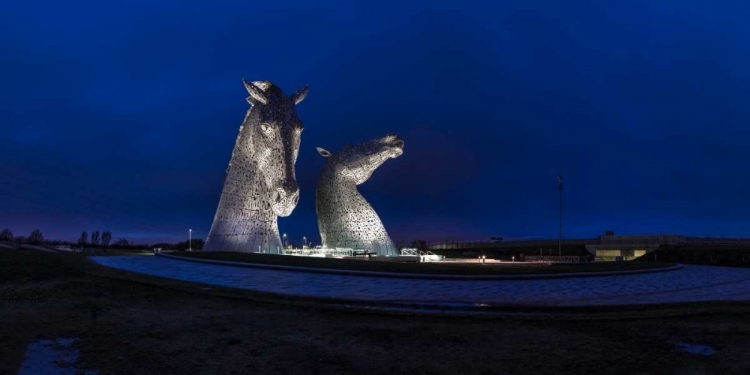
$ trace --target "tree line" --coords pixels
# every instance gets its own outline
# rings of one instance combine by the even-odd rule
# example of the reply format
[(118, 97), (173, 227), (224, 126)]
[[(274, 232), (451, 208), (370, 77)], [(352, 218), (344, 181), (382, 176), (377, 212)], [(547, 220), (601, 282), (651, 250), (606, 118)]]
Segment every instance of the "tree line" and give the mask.
[[(109, 244), (112, 238), (112, 233), (108, 231), (103, 231), (100, 236), (100, 231), (92, 231), (90, 239), (89, 239), (88, 232), (83, 230), (77, 242), (78, 246), (85, 246), (87, 245), (98, 246), (100, 245), (105, 247), (109, 246)], [(125, 245), (129, 245), (129, 242), (125, 239), (121, 238), (114, 244)]]
[(14, 236), (13, 232), (7, 228), (0, 231), (0, 241), (11, 242), (25, 243), (34, 244), (42, 244), (45, 240), (43, 234), (40, 229), (36, 229), (31, 232), (28, 237), (22, 236)]
[(75, 244), (67, 241), (45, 240), (44, 236), (41, 230), (37, 229), (33, 230), (28, 236), (15, 236), (11, 230), (7, 228), (0, 231), (0, 242), (13, 242), (22, 244), (47, 245), (76, 245), (80, 247), (109, 247), (123, 249), (161, 248), (165, 250), (184, 250), (189, 248), (199, 250), (203, 248), (204, 240), (198, 238), (176, 243), (158, 243), (151, 246), (147, 244), (135, 244), (124, 238), (120, 238), (112, 243), (112, 233), (109, 231), (92, 231), (90, 234), (86, 231), (82, 231)]

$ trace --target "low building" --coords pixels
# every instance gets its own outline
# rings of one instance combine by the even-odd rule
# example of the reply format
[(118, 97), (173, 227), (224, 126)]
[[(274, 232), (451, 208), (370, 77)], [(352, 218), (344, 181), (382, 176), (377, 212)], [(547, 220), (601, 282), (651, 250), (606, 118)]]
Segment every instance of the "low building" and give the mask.
[(540, 240), (500, 241), (493, 239), (478, 241), (441, 242), (428, 244), (427, 249), (448, 256), (472, 256), (477, 253), (486, 254), (492, 254), (508, 257), (512, 254), (522, 252), (527, 255), (572, 256), (591, 256), (598, 260), (610, 261), (621, 260), (631, 260), (645, 255), (657, 249), (661, 246), (676, 246), (685, 245), (708, 246), (729, 245), (750, 246), (750, 238), (725, 238), (691, 237), (680, 235), (667, 234), (651, 235), (616, 235), (611, 231), (607, 231), (605, 235), (589, 239), (564, 239), (558, 243), (558, 239)]

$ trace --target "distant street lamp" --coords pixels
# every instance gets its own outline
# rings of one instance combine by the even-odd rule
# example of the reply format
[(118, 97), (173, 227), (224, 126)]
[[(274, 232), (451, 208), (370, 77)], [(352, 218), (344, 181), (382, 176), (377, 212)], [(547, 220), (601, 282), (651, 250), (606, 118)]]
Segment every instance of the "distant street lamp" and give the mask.
[(303, 247), (306, 246), (306, 237), (303, 236)]
[(283, 235), (283, 243), (285, 249), (287, 245), (286, 246), (287, 236), (285, 232)]
[(557, 255), (561, 256), (561, 247), (562, 227), (562, 214), (563, 216), (562, 207), (563, 200), (562, 202), (563, 185), (562, 174), (558, 174), (559, 194), (559, 227), (558, 246), (558, 250), (559, 254)]
[(191, 245), (192, 237), (192, 229), (189, 229), (189, 249), (187, 250), (191, 251), (192, 249)]

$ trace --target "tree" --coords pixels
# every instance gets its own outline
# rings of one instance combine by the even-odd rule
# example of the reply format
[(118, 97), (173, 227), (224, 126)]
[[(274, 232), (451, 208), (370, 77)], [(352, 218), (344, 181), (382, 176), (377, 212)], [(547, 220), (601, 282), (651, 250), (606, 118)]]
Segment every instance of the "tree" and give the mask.
[(198, 238), (194, 238), (191, 240), (185, 241), (174, 244), (167, 247), (171, 249), (184, 250), (190, 248), (194, 250), (201, 250), (205, 243), (203, 239)]
[(0, 234), (0, 241), (12, 241), (14, 237), (13, 238), (13, 234), (11, 230), (6, 228)]
[(30, 244), (38, 244), (44, 241), (44, 238), (42, 233), (39, 229), (36, 229), (30, 233), (28, 240)]
[(202, 239), (198, 238), (199, 239), (193, 239), (192, 242), (192, 249), (197, 250), (201, 250), (203, 247), (205, 243), (206, 242)]
[(107, 231), (106, 231), (102, 233), (101, 240), (103, 246), (108, 246), (110, 241), (111, 241), (111, 232)]
[(115, 245), (120, 246), (129, 246), (130, 244), (128, 240), (124, 238), (120, 238), (115, 244)]
[(422, 240), (416, 240), (412, 242), (412, 248), (415, 248), (419, 250), (425, 250), (427, 249), (427, 245), (426, 241)]
[(97, 245), (99, 244), (100, 236), (100, 232), (98, 231), (93, 231), (91, 234), (91, 244), (93, 245)]
[(80, 245), (82, 246), (87, 244), (88, 240), (88, 233), (85, 231), (84, 230), (81, 234), (81, 235), (78, 240), (78, 245)]

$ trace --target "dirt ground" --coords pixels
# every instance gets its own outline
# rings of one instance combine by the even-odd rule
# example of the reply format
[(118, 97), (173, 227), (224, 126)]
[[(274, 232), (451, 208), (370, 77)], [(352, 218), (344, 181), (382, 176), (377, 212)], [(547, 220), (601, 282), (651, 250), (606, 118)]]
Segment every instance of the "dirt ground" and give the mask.
[[(106, 270), (93, 272), (83, 258), (69, 254), (51, 254), (20, 250), (0, 250), (0, 374), (14, 374), (21, 365), (26, 347), (37, 338), (79, 337), (80, 341), (79, 367), (96, 369), (102, 374), (235, 374), (258, 373), (289, 374), (544, 374), (702, 374), (750, 374), (750, 307), (708, 310), (700, 315), (639, 319), (632, 314), (616, 319), (550, 317), (533, 319), (434, 317), (410, 315), (391, 315), (331, 310), (310, 305), (292, 306), (243, 298), (235, 299), (202, 294), (143, 284), (148, 280), (124, 280), (104, 276), (119, 276)], [(676, 350), (675, 343), (682, 341), (711, 346), (719, 351), (713, 356), (693, 355)]]

